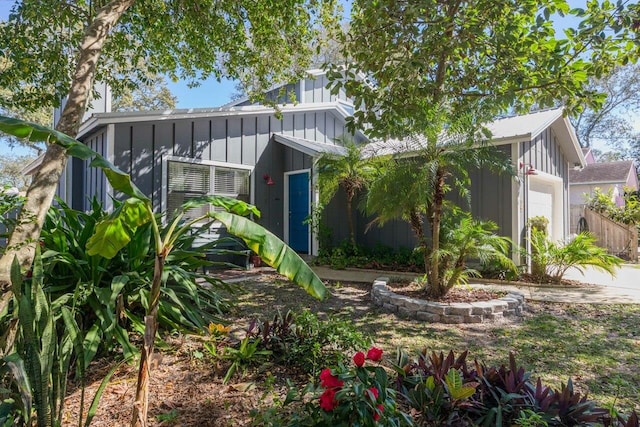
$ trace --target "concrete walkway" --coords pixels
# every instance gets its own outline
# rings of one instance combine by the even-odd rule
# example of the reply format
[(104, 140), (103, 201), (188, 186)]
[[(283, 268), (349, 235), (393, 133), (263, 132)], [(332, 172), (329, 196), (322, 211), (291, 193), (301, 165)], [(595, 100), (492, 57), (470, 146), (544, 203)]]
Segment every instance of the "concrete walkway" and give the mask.
[[(469, 282), (471, 287), (490, 288), (508, 291), (515, 290), (524, 293), (527, 300), (572, 303), (591, 303), (600, 304), (627, 303), (640, 304), (640, 266), (630, 265), (625, 265), (618, 272), (614, 280), (607, 274), (600, 273), (592, 269), (587, 269), (583, 277), (578, 271), (570, 271), (567, 275), (567, 279), (578, 280), (584, 283), (589, 283), (593, 285), (582, 285), (570, 286), (524, 285), (511, 282), (498, 282), (486, 280)], [(372, 283), (376, 278), (384, 276), (394, 279), (404, 278), (410, 280), (420, 275), (413, 273), (389, 272), (374, 270), (353, 269), (335, 270), (321, 266), (313, 266), (314, 271), (324, 280)]]

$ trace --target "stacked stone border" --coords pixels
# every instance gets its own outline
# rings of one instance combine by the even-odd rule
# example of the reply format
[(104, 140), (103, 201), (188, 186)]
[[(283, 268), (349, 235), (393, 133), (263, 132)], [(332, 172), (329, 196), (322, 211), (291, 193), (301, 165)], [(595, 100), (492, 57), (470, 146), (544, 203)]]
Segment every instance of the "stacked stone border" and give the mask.
[(494, 321), (509, 316), (521, 316), (525, 305), (524, 294), (513, 291), (501, 298), (488, 301), (465, 303), (440, 303), (418, 299), (394, 293), (387, 285), (389, 278), (385, 277), (380, 277), (373, 282), (371, 295), (375, 305), (381, 307), (386, 311), (392, 312), (404, 317), (435, 323), (457, 324), (462, 323), (481, 323), (485, 321)]

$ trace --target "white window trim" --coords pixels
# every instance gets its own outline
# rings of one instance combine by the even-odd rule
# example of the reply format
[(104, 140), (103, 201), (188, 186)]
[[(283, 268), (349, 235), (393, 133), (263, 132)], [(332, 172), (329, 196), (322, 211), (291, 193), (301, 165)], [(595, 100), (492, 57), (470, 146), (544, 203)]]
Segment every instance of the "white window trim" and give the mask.
[[(162, 195), (161, 212), (166, 213), (168, 202), (168, 162), (177, 162), (201, 165), (206, 165), (212, 167), (217, 167), (229, 169), (236, 169), (249, 171), (249, 197), (252, 203), (254, 199), (254, 166), (245, 165), (234, 163), (215, 161), (174, 156), (162, 156)], [(210, 193), (213, 193), (213, 184), (214, 180), (211, 180), (210, 185)], [(163, 215), (163, 221), (167, 222), (167, 216)]]

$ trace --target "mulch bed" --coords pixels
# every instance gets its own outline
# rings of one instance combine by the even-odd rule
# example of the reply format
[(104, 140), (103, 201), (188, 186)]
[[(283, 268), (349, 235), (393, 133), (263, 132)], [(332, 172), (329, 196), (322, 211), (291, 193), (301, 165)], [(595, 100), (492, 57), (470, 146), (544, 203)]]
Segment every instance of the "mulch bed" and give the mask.
[(458, 286), (453, 288), (444, 296), (440, 298), (435, 298), (429, 297), (425, 291), (417, 286), (412, 284), (389, 284), (389, 286), (395, 293), (413, 298), (429, 300), (444, 303), (454, 303), (487, 301), (504, 296), (504, 293), (491, 291), (487, 290), (462, 287)]

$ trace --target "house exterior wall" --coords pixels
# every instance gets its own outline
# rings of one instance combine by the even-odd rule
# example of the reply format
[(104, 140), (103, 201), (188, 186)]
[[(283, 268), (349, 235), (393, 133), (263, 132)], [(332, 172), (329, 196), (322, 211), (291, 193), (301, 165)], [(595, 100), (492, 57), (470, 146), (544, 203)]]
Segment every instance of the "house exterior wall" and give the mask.
[[(524, 166), (520, 167), (521, 191), (521, 200), (519, 206), (520, 217), (518, 226), (520, 238), (519, 244), (526, 247), (527, 223), (530, 217), (528, 197), (532, 179), (540, 178), (557, 179), (562, 181), (561, 200), (558, 201), (562, 208), (562, 221), (554, 225), (556, 237), (563, 237), (569, 234), (569, 190), (568, 186), (569, 164), (566, 156), (559, 144), (553, 129), (549, 127), (530, 141), (523, 141), (519, 143), (519, 164)], [(529, 165), (535, 168), (536, 175), (532, 176), (525, 175)]]
[[(280, 120), (272, 114), (232, 115), (221, 117), (144, 121), (110, 125), (113, 130), (113, 151), (111, 157), (107, 155), (107, 133), (104, 127), (97, 133), (85, 138), (86, 143), (109, 159), (120, 169), (130, 174), (133, 181), (143, 193), (151, 196), (155, 209), (160, 211), (166, 202), (166, 183), (162, 181), (167, 159), (182, 159), (253, 167), (251, 182), (252, 200), (261, 211), (262, 217), (259, 222), (277, 235), (283, 237), (283, 222), (284, 172), (313, 168), (312, 157), (272, 141), (271, 135), (275, 133), (331, 144), (334, 138), (345, 133), (344, 119), (329, 111), (312, 111), (308, 112), (284, 112)], [(84, 164), (83, 169), (86, 185), (81, 196), (97, 194), (103, 201), (108, 193), (106, 180), (101, 172)], [(273, 178), (274, 184), (267, 186), (262, 178), (267, 173)], [(83, 209), (89, 208), (85, 202)]]
[[(109, 204), (109, 195), (108, 184), (101, 169), (89, 167), (89, 161), (70, 157), (57, 190), (57, 195), (73, 208), (80, 210), (90, 210), (91, 198), (96, 197), (99, 202), (105, 207)], [(90, 148), (105, 158), (109, 158), (108, 139), (107, 129), (103, 128), (89, 135), (84, 139), (84, 143)]]
[[(333, 95), (327, 87), (329, 83), (327, 76), (323, 74), (310, 78), (303, 79), (293, 84), (287, 84), (284, 89), (278, 88), (267, 92), (265, 96), (267, 100), (274, 101), (281, 104), (303, 103), (324, 103), (340, 101), (351, 104), (346, 95), (343, 89), (340, 89), (337, 95)], [(252, 101), (247, 100), (237, 104), (237, 106), (241, 106), (256, 105)]]
[[(507, 174), (499, 175), (486, 169), (477, 169), (469, 172), (471, 180), (471, 206), (467, 205), (466, 199), (461, 198), (455, 189), (448, 193), (447, 199), (464, 209), (469, 210), (474, 218), (493, 221), (498, 225), (497, 233), (507, 237), (511, 237), (512, 229), (512, 208), (513, 204), (511, 188), (512, 178)], [(403, 220), (391, 220), (381, 227), (374, 225), (368, 227), (374, 217), (364, 217), (354, 205), (354, 223), (356, 230), (356, 240), (358, 244), (373, 247), (378, 244), (391, 247), (395, 249), (416, 247), (416, 239), (409, 225)], [(346, 199), (344, 193), (340, 190), (325, 210), (325, 223), (331, 225), (332, 233), (332, 243), (337, 244), (348, 238), (348, 228), (346, 218)], [(511, 147), (507, 145), (498, 147), (505, 155), (510, 156)]]

